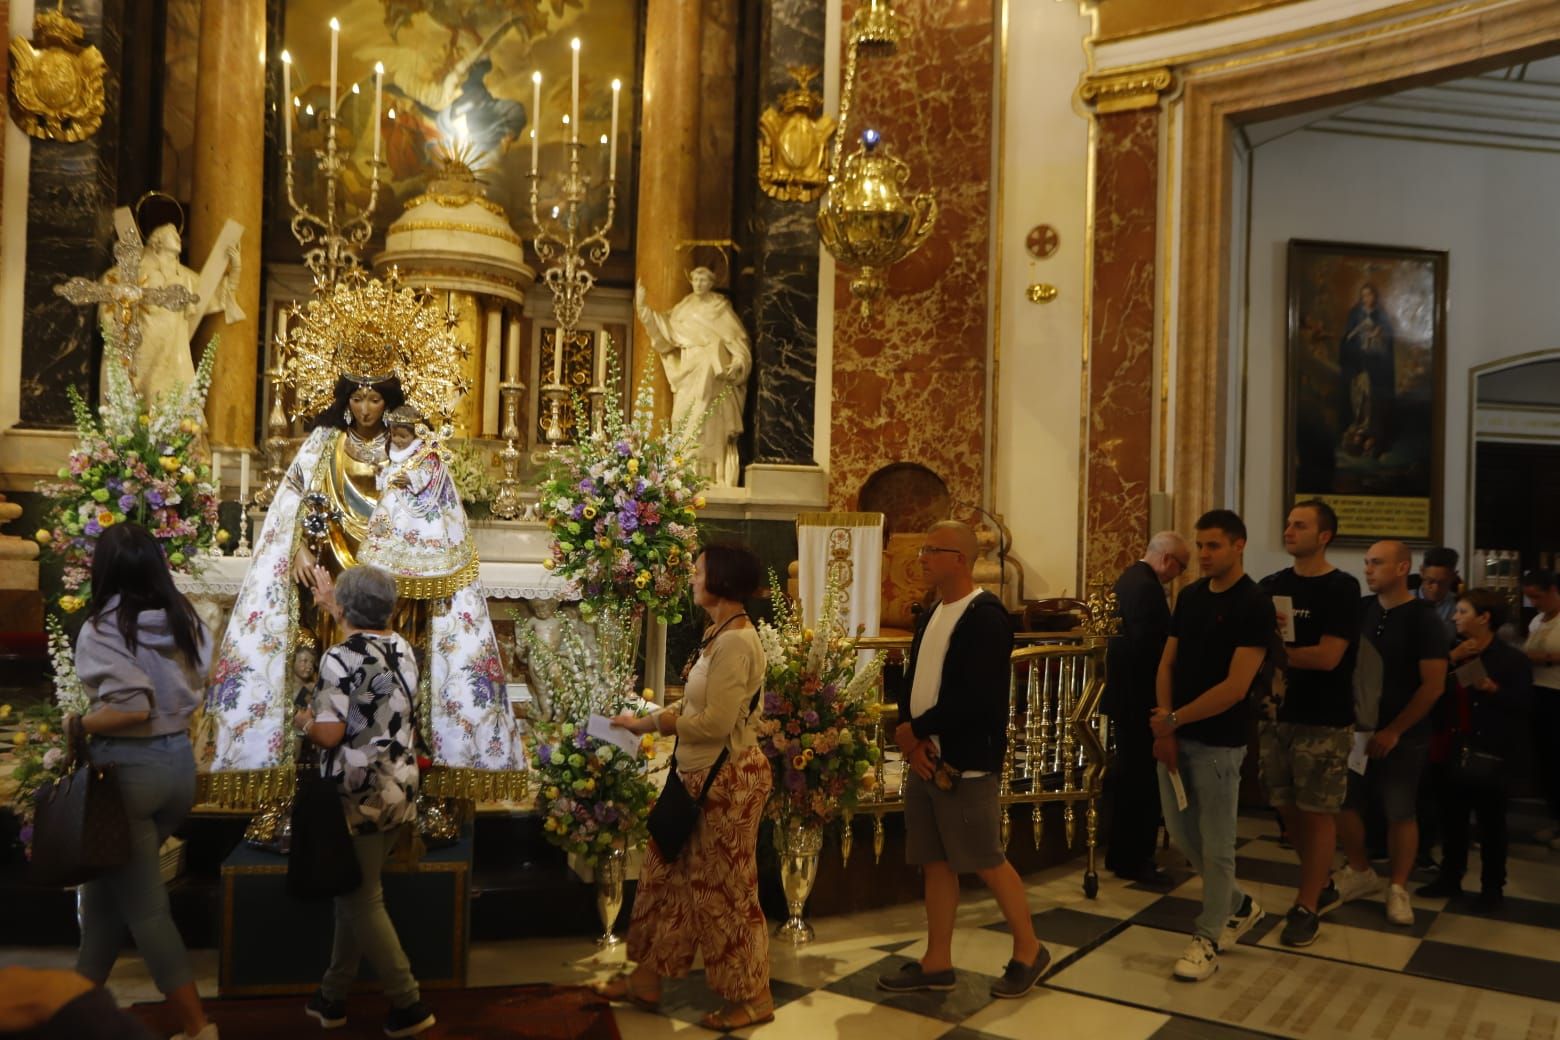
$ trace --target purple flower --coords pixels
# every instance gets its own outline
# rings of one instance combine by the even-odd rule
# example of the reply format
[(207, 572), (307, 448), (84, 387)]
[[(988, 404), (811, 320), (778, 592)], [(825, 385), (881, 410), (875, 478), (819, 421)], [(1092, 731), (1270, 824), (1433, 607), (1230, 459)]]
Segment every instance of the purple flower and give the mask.
[(815, 726), (819, 723), (819, 716), (817, 711), (809, 710), (803, 713), (802, 719), (805, 724), (810, 727)]
[(584, 503), (579, 503), (574, 506), (570, 514), (574, 520), (580, 519), (583, 517), (584, 509)]
[(545, 766), (550, 764), (552, 759), (552, 746), (548, 744), (543, 744), (538, 747), (537, 752), (540, 763)]
[(639, 525), (639, 521), (637, 513), (632, 509), (625, 509), (618, 515), (618, 523), (621, 530), (625, 533), (631, 533), (637, 529)]
[(120, 490), (122, 486), (122, 481), (118, 478), (109, 478), (106, 482), (107, 489), (111, 492), (116, 492)]
[(621, 457), (628, 457), (631, 453), (630, 445), (625, 441), (619, 441), (615, 446), (616, 451)]
[(101, 533), (102, 529), (95, 519), (87, 522), (83, 529), (86, 535), (95, 537)]
[(579, 482), (577, 486), (578, 490), (587, 495), (596, 493), (595, 483), (590, 477), (586, 477)]
[(576, 731), (574, 739), (575, 746), (582, 750), (588, 748), (588, 737), (583, 728)]
[(128, 512), (134, 510), (138, 503), (137, 497), (129, 494), (124, 494), (118, 500), (118, 504), (122, 510)]
[(779, 713), (782, 708), (782, 704), (781, 699), (778, 694), (771, 692), (765, 694), (763, 702), (763, 709), (765, 714), (772, 716)]
[(165, 501), (164, 497), (161, 492), (154, 488), (147, 491), (145, 496), (148, 505), (153, 508), (160, 508), (164, 505)]

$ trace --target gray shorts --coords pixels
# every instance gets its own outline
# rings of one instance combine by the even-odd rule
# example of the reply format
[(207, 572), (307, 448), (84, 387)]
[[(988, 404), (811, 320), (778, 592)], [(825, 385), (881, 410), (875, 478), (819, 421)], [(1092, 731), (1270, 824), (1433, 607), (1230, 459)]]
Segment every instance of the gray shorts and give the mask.
[(1428, 757), (1429, 741), (1427, 736), (1402, 738), (1387, 757), (1370, 759), (1364, 777), (1350, 770), (1345, 808), (1362, 814), (1372, 801), (1379, 805), (1386, 820), (1392, 822), (1416, 820), (1419, 785)]
[(904, 795), (907, 863), (916, 866), (946, 861), (956, 873), (970, 873), (998, 867), (1006, 857), (1000, 839), (999, 776), (994, 773), (979, 777), (961, 779), (954, 792), (944, 792), (912, 771), (907, 776)]

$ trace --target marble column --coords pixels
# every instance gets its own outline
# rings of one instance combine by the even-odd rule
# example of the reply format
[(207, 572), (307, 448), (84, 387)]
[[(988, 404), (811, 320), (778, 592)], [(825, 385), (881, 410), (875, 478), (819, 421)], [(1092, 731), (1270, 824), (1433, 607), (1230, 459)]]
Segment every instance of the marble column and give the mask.
[[(811, 465), (814, 461), (814, 386), (816, 382), (819, 254), (816, 226), (817, 203), (777, 200), (760, 191), (755, 199), (753, 257), (756, 285), (753, 305), (755, 402), (751, 417), (755, 462)], [(762, 5), (759, 64), (760, 108), (773, 103), (795, 84), (787, 69), (796, 65), (823, 68), (826, 4), (820, 0), (777, 0)]]
[(1172, 85), (1168, 71), (1158, 70), (1146, 74), (1088, 80), (1080, 93), (1095, 109), (1095, 213), (1093, 218), (1091, 312), (1087, 361), (1088, 416), (1084, 490), (1085, 582), (1111, 581), (1143, 552), (1148, 535), (1153, 420), (1160, 96)]
[(95, 400), (94, 359), (98, 343), (96, 308), (75, 306), (54, 293), (54, 286), (73, 276), (98, 277), (112, 264), (113, 211), (117, 194), (122, 3), (118, 0), (69, 0), (64, 12), (85, 27), (84, 42), (99, 47), (108, 69), (105, 79), (106, 108), (102, 123), (93, 135), (77, 143), (32, 139), (27, 213), (12, 216), (27, 220), (27, 260), (24, 278), (24, 314), (19, 421), (26, 426), (70, 426), (72, 419), (66, 388), (74, 387), (90, 400)]
[[(636, 278), (644, 285), (647, 305), (658, 312), (668, 310), (689, 291), (678, 243), (696, 238), (700, 155), (702, 12), (700, 0), (647, 0), (640, 156), (635, 243)], [(635, 327), (631, 381), (636, 394), (648, 362), (656, 353), (643, 327)], [(664, 373), (657, 360), (654, 370), (656, 420), (670, 417), (671, 397)]]
[[(956, 502), (979, 504), (983, 500), (989, 319), (989, 258), (992, 211), (992, 158), (994, 23), (989, 3), (921, 3), (896, 6), (904, 36), (892, 56), (867, 55), (859, 59), (847, 148), (869, 127), (880, 130), (886, 150), (909, 165), (908, 192), (934, 189), (940, 212), (934, 229), (918, 251), (888, 270), (886, 290), (870, 318), (863, 318), (848, 289), (850, 272), (839, 268), (835, 292), (829, 500), (835, 508), (855, 509), (862, 484), (878, 469), (896, 462), (920, 463), (941, 477)], [(846, 25), (865, 0), (845, 0), (842, 16)]]
[(259, 398), (258, 330), (263, 326), (260, 301), (262, 218), (265, 149), (266, 43), (265, 0), (210, 0), (202, 4), (194, 139), (192, 197), (188, 240), (191, 265), (202, 264), (228, 218), (245, 226), (240, 248), (242, 270), (236, 297), (246, 319), (228, 325), (220, 314), (206, 318), (196, 335), (197, 355), (213, 335), (220, 334), (221, 344), (207, 402), (207, 418), (213, 445), (251, 449), (255, 444), (256, 403)]

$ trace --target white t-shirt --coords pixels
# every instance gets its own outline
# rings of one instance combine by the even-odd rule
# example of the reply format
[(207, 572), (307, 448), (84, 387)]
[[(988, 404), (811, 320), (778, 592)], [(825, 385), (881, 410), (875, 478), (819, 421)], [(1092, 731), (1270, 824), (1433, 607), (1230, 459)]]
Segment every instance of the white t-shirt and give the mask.
[[(1545, 623), (1541, 612), (1532, 619), (1524, 650), (1528, 653), (1544, 653), (1553, 654), (1560, 660), (1560, 613)], [(1560, 689), (1560, 664), (1549, 666), (1534, 663), (1532, 667), (1532, 684), (1550, 689)]]
[[(966, 609), (981, 590), (977, 587), (959, 600), (937, 604), (922, 637), (917, 656), (910, 701), (910, 712), (912, 719), (921, 716), (937, 704), (945, 659), (952, 633)], [(985, 775), (984, 771), (966, 770), (961, 774), (967, 778)], [(940, 754), (941, 749), (939, 736), (934, 735), (930, 738)]]

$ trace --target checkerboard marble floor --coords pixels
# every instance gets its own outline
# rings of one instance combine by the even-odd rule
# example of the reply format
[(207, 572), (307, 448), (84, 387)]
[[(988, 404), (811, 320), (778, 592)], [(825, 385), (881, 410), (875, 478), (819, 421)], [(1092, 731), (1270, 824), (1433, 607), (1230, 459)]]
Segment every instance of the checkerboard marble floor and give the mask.
[[(1505, 908), (1493, 916), (1474, 916), (1466, 901), (1415, 899), (1415, 925), (1409, 928), (1387, 924), (1380, 899), (1348, 904), (1326, 918), (1319, 941), (1301, 952), (1281, 947), (1277, 936), (1299, 872), (1294, 853), (1280, 844), (1270, 816), (1253, 814), (1241, 818), (1237, 873), (1269, 916), (1222, 958), (1220, 971), (1202, 984), (1177, 983), (1169, 976), (1197, 910), (1201, 887), (1172, 851), (1160, 855), (1176, 878), (1169, 891), (1102, 877), (1097, 899), (1085, 898), (1077, 862), (1026, 878), (1037, 931), (1052, 952), (1052, 968), (1040, 988), (1023, 1000), (992, 1000), (987, 989), (1009, 956), (1009, 939), (993, 902), (968, 891), (961, 905), (953, 950), (960, 983), (952, 993), (892, 995), (876, 990), (875, 980), (924, 950), (924, 923), (918, 903), (814, 920), (817, 941), (797, 952), (777, 942), (771, 949), (775, 1023), (730, 1034), (740, 1037), (941, 1040), (1075, 1036), (1168, 1040), (1257, 1036), (1389, 1040), (1547, 1040), (1560, 1035), (1560, 853), (1514, 837)], [(476, 944), (472, 951), (470, 984), (477, 986), (532, 982), (581, 983), (606, 976), (621, 966), (621, 955), (600, 955), (589, 940), (536, 940)], [(695, 1023), (719, 1003), (696, 973), (668, 983), (657, 1015), (626, 1007), (616, 1013), (623, 1040), (698, 1039), (718, 1036)], [(123, 956), (110, 984), (123, 1002), (157, 998), (138, 958)], [(70, 965), (73, 951), (0, 949), (0, 962)], [(209, 950), (195, 953), (203, 991), (214, 992), (215, 959)]]

